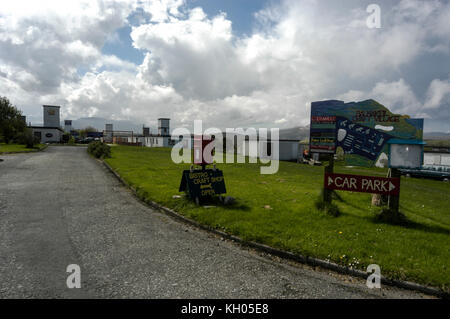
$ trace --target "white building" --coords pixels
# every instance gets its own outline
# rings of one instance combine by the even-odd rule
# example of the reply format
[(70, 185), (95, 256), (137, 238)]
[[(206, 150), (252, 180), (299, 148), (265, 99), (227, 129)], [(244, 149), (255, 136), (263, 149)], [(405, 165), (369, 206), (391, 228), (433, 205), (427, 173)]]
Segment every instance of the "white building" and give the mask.
[[(269, 139), (259, 139), (252, 140), (246, 137), (245, 141), (240, 143), (242, 145), (236, 145), (236, 152), (240, 155), (249, 156), (256, 153), (259, 158), (271, 159), (275, 159), (277, 150), (274, 142)], [(278, 142), (278, 160), (287, 161), (297, 161), (297, 160), (301, 153), (299, 140), (280, 139)], [(227, 143), (231, 140), (227, 139)], [(250, 148), (252, 150), (250, 153)]]
[(438, 152), (425, 152), (424, 155), (424, 165), (429, 165), (427, 166), (433, 165), (437, 165), (450, 166), (450, 153)]
[(32, 130), (34, 136), (40, 140), (40, 143), (57, 143), (61, 141), (64, 133), (60, 126), (60, 106), (43, 105), (43, 118), (44, 122), (43, 126), (29, 126)]

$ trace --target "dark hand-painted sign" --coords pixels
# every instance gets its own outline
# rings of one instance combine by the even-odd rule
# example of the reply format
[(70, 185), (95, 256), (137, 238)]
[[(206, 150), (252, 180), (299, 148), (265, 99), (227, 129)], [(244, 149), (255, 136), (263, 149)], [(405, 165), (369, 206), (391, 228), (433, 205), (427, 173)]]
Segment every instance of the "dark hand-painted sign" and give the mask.
[(323, 153), (330, 153), (334, 154), (336, 151), (336, 116), (311, 116), (310, 137), (310, 152)]
[(183, 173), (179, 191), (186, 191), (192, 199), (206, 197), (226, 193), (225, 183), (224, 181), (223, 172), (217, 169), (206, 169), (202, 170), (184, 170)]
[(389, 155), (389, 147), (387, 142), (391, 139), (416, 140), (422, 140), (423, 134), (423, 119), (412, 119), (405, 115), (393, 114), (384, 106), (373, 100), (358, 102), (345, 103), (337, 100), (311, 102), (310, 149), (311, 153), (329, 153), (344, 152), (347, 165), (364, 166), (386, 166)]
[(338, 117), (337, 126), (337, 131), (338, 139), (337, 146), (342, 148), (345, 154), (355, 154), (369, 159), (370, 160), (375, 161), (388, 140), (392, 138), (392, 136), (381, 131), (355, 123), (343, 117)]
[(400, 191), (400, 178), (390, 178), (370, 176), (366, 176), (343, 174), (325, 173), (324, 178), (324, 185), (327, 189), (347, 191), (360, 192), (376, 194), (380, 194), (398, 196)]

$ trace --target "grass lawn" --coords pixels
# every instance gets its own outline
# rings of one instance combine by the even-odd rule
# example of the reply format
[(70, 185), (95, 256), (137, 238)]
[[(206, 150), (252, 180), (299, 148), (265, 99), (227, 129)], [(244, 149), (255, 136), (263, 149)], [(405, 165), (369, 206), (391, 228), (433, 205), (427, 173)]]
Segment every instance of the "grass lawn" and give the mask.
[[(368, 265), (374, 263), (380, 265), (382, 275), (392, 278), (414, 281), (448, 290), (450, 285), (450, 183), (438, 181), (402, 177), (400, 208), (410, 221), (409, 226), (396, 226), (375, 221), (374, 216), (380, 209), (371, 206), (371, 194), (339, 192), (343, 202), (335, 201), (342, 213), (339, 217), (333, 217), (315, 208), (314, 202), (318, 198), (323, 182), (323, 168), (281, 161), (278, 173), (273, 175), (260, 175), (259, 164), (220, 164), (216, 165), (224, 172), (227, 194), (236, 198), (235, 205), (208, 208), (197, 206), (185, 197), (173, 198), (178, 192), (182, 171), (189, 168), (189, 164), (174, 164), (170, 157), (170, 149), (117, 146), (111, 149), (113, 157), (106, 160), (126, 181), (137, 189), (139, 195), (155, 201), (199, 222), (247, 239), (303, 255), (312, 256), (365, 270)], [(386, 175), (386, 169), (347, 168), (336, 164), (335, 171), (341, 173), (376, 175)]]
[(34, 148), (26, 148), (26, 145), (14, 144), (10, 144), (0, 143), (0, 153), (6, 153), (25, 152), (33, 152), (38, 151), (45, 147), (45, 144), (36, 144)]

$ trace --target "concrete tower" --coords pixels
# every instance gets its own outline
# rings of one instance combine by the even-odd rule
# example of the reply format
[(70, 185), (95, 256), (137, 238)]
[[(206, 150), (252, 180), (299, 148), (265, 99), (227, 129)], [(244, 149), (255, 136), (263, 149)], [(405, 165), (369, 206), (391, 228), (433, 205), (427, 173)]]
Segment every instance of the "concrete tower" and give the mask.
[(168, 136), (170, 131), (169, 132), (170, 124), (170, 119), (168, 118), (159, 118), (158, 121), (158, 135), (163, 136)]
[(113, 141), (113, 124), (105, 124), (105, 129), (103, 138), (105, 143), (112, 143)]
[(64, 123), (64, 131), (68, 133), (70, 133), (72, 130), (72, 120), (65, 120)]
[(44, 105), (43, 106), (43, 111), (44, 127), (59, 128), (60, 126), (60, 106)]

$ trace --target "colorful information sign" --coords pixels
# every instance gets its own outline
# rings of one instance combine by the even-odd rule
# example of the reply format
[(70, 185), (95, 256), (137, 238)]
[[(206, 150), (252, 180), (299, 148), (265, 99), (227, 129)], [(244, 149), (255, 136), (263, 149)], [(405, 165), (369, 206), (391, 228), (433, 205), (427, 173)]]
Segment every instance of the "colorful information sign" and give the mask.
[(325, 173), (324, 178), (324, 184), (327, 189), (347, 191), (360, 192), (376, 194), (380, 194), (398, 196), (400, 191), (400, 178), (390, 178), (344, 174)]
[(388, 143), (389, 139), (416, 140), (422, 140), (423, 134), (423, 119), (412, 119), (405, 115), (393, 114), (384, 106), (373, 100), (358, 102), (345, 103), (337, 100), (327, 100), (329, 101), (311, 102), (310, 148), (311, 153), (332, 153), (341, 152), (345, 154), (345, 159), (348, 165), (361, 166), (375, 166), (387, 167), (389, 155), (389, 147)]
[(332, 153), (332, 154), (336, 152), (336, 116), (311, 116), (310, 137), (310, 152), (314, 153)]

